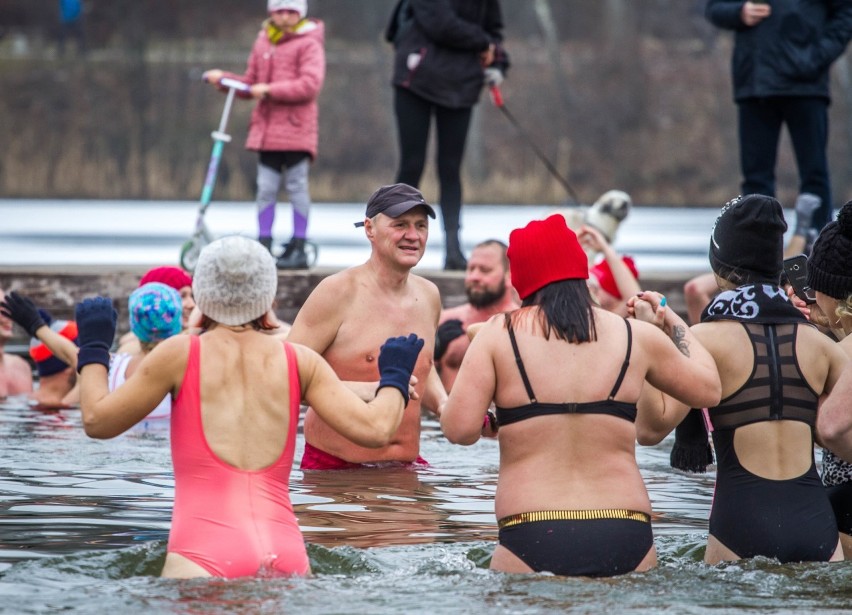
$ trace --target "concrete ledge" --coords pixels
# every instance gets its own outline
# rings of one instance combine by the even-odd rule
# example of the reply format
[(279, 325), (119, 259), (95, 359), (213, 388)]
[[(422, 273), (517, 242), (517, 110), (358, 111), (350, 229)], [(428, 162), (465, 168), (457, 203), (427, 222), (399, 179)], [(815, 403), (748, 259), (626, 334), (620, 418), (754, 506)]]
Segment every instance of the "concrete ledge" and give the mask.
[[(72, 272), (68, 266), (53, 265), (34, 267), (3, 267), (0, 271), (0, 287), (6, 290), (16, 290), (29, 297), (39, 306), (50, 311), (54, 318), (73, 319), (75, 305), (83, 298), (96, 295), (111, 296), (119, 313), (118, 328), (120, 334), (128, 331), (127, 297), (138, 286), (138, 282), (148, 267), (74, 266)], [(292, 322), (301, 306), (314, 287), (325, 277), (340, 270), (339, 268), (316, 268), (311, 270), (280, 272), (276, 311), (281, 320)], [(642, 278), (642, 287), (666, 294), (670, 306), (685, 318), (685, 305), (683, 299), (683, 285), (693, 274), (669, 273)], [(440, 290), (443, 304), (448, 307), (465, 302), (463, 272), (448, 272), (441, 270), (417, 269), (416, 273), (434, 282)], [(13, 344), (27, 344), (28, 340), (22, 335), (12, 340)], [(17, 334), (23, 333), (16, 327)]]

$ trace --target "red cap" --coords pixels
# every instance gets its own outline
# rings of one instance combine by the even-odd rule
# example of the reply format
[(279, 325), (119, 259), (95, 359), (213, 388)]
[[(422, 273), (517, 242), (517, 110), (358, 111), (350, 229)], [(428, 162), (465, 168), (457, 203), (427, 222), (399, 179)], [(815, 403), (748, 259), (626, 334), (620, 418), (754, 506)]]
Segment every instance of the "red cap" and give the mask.
[(509, 246), (507, 253), (510, 263), (512, 283), (522, 300), (551, 283), (569, 279), (589, 279), (588, 258), (578, 241), (576, 235), (567, 225), (563, 215), (555, 214), (544, 220), (533, 220), (526, 227), (513, 230), (510, 235)]
[(140, 279), (139, 287), (151, 282), (159, 282), (171, 287), (179, 291), (186, 286), (192, 286), (192, 277), (182, 269), (172, 266), (164, 266), (151, 269)]
[[(605, 260), (592, 267), (591, 272), (597, 279), (601, 288), (609, 294), (619, 299), (622, 298), (615, 281), (610, 267)], [(635, 278), (638, 279), (639, 275), (633, 259), (629, 256), (625, 256), (621, 258)]]

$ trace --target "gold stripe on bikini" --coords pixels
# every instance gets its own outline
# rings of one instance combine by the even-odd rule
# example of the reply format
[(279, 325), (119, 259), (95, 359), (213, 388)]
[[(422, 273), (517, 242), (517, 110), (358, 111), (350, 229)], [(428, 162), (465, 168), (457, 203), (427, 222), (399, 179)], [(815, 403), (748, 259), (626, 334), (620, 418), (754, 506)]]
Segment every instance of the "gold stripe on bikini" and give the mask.
[(644, 512), (625, 509), (599, 509), (595, 510), (553, 510), (526, 512), (511, 515), (498, 520), (498, 528), (501, 529), (525, 523), (541, 521), (568, 520), (626, 519), (648, 523), (650, 522), (650, 515)]

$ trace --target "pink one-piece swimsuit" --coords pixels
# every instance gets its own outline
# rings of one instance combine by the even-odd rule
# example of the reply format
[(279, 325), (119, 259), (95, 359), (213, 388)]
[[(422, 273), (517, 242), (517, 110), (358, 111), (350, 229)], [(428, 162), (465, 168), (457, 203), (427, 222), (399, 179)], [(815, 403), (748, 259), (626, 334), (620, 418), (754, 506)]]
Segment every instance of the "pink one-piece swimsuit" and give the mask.
[(252, 471), (236, 468), (221, 460), (209, 446), (203, 431), (200, 401), (200, 337), (192, 336), (185, 375), (179, 393), (173, 404), (171, 416), (171, 449), (175, 480), (175, 501), (167, 551), (185, 557), (202, 567), (213, 576), (229, 578), (261, 574), (282, 575), (307, 575), (310, 569), (305, 544), (290, 501), (289, 480), (294, 454), (301, 393), (295, 352), (289, 344), (283, 344), (288, 363), (290, 419), (286, 443), (281, 455), (273, 464), (263, 469)]

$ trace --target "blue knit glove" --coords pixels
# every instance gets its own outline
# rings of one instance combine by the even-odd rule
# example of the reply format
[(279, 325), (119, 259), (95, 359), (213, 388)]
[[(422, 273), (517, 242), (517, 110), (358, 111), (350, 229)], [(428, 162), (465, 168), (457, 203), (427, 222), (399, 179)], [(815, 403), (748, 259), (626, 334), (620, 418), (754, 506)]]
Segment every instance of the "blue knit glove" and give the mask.
[(75, 315), (78, 331), (78, 340), (79, 348), (77, 369), (79, 373), (84, 366), (93, 363), (99, 363), (109, 369), (110, 357), (109, 351), (115, 337), (117, 314), (110, 299), (105, 297), (95, 297), (83, 301), (76, 306)]
[(380, 376), (379, 389), (390, 386), (398, 389), (403, 396), (406, 406), (409, 401), (409, 382), (420, 351), (424, 345), (424, 340), (412, 333), (407, 337), (390, 338), (381, 346), (378, 361)]

